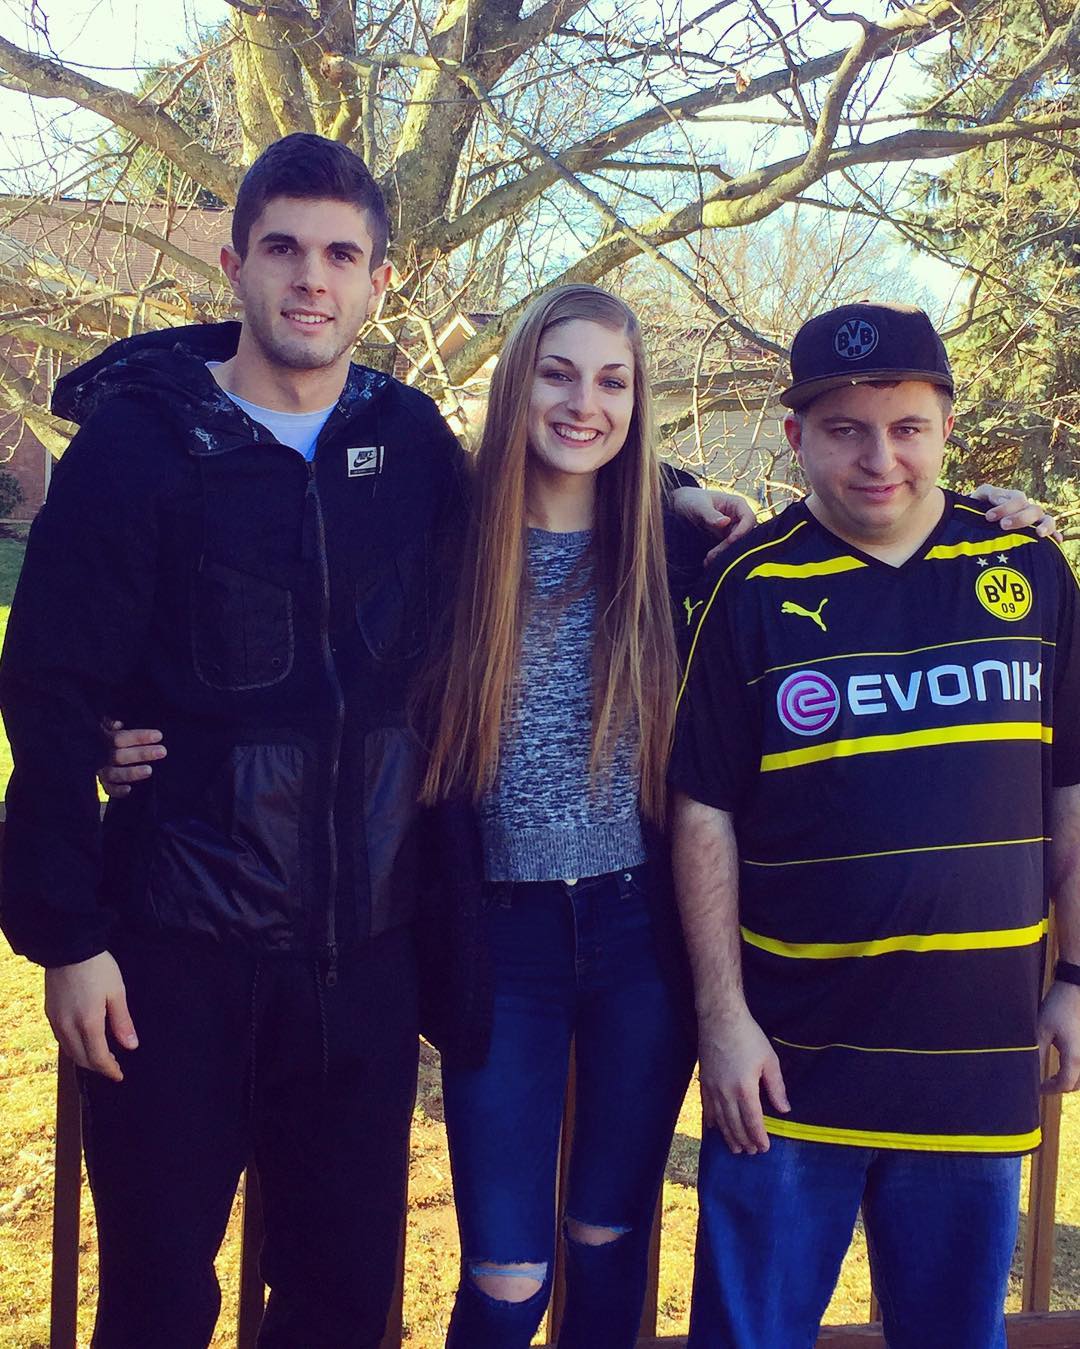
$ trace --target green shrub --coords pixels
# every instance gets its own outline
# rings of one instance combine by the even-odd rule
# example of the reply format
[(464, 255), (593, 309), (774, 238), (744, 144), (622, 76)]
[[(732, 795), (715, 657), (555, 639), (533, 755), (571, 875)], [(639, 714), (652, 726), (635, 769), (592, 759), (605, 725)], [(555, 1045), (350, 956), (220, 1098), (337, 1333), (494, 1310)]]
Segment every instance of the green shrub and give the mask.
[(25, 500), (24, 492), (16, 476), (9, 471), (0, 469), (0, 520), (9, 518), (14, 512)]

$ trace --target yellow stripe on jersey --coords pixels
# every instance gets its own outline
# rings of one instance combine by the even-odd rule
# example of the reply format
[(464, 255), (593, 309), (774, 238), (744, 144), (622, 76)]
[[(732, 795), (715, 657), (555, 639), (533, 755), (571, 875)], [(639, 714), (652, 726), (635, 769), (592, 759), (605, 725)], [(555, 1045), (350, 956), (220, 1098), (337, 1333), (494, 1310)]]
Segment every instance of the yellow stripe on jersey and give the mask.
[(888, 753), (923, 747), (962, 743), (1038, 740), (1051, 745), (1053, 738), (1053, 728), (1036, 722), (992, 722), (844, 739), (822, 743), (799, 749), (764, 755), (758, 768), (761, 773), (784, 770), (816, 762), (873, 753)]
[(871, 859), (886, 857), (959, 850), (1043, 844), (1050, 841), (1049, 836), (1037, 836), (1032, 838), (992, 840), (936, 845), (928, 845), (843, 855), (834, 855), (811, 858), (800, 858), (778, 861), (760, 861), (742, 857), (741, 865), (762, 868), (777, 868)]
[(975, 541), (964, 541), (948, 545), (938, 545), (930, 549), (925, 556), (926, 560), (944, 560), (960, 557), (999, 553), (1029, 544), (1036, 543), (1039, 539), (1019, 534), (1010, 533)]
[(1048, 921), (1044, 919), (1037, 923), (1018, 928), (983, 931), (904, 934), (861, 942), (788, 942), (753, 932), (744, 926), (740, 928), (744, 940), (748, 945), (775, 955), (802, 960), (827, 960), (874, 957), (901, 952), (923, 954), (927, 953), (1009, 949), (1035, 945), (1042, 939), (1048, 929)]
[(1025, 1134), (1001, 1135), (918, 1134), (878, 1131), (870, 1131), (806, 1124), (765, 1115), (763, 1121), (768, 1132), (781, 1137), (871, 1148), (884, 1148), (939, 1152), (998, 1153), (1024, 1152), (1035, 1149), (1041, 1141), (1041, 1130), (1037, 1128)]
[(759, 578), (799, 579), (812, 578), (837, 574), (867, 567), (866, 563), (849, 555), (819, 561), (797, 564), (775, 563), (763, 563), (756, 566), (747, 576), (747, 580)]
[(774, 1042), (796, 1050), (815, 1052), (833, 1049), (847, 1050), (862, 1053), (931, 1056), (978, 1055), (1039, 1052), (1039, 1045), (1015, 1046), (992, 1048), (942, 1049), (932, 1050), (892, 1047), (865, 1046), (840, 1042), (815, 1045), (798, 1044), (774, 1035), (770, 1037)]
[(999, 642), (1030, 642), (1054, 648), (1056, 643), (1045, 638), (1033, 635), (1018, 634), (1005, 636), (962, 639), (903, 650), (875, 651), (852, 651), (829, 655), (815, 655), (802, 660), (768, 668), (746, 684), (749, 688), (770, 674), (792, 669), (800, 669), (812, 662), (815, 666), (827, 662), (840, 660), (906, 656), (970, 645), (980, 645)]
[(680, 704), (686, 688), (692, 663), (696, 652), (699, 639), (708, 615), (722, 584), (732, 570), (749, 556), (784, 543), (806, 525), (807, 520), (800, 520), (788, 533), (777, 539), (768, 541), (748, 550), (732, 561), (719, 576), (707, 601), (703, 608), (688, 655), (682, 681), (676, 699), (676, 711)]

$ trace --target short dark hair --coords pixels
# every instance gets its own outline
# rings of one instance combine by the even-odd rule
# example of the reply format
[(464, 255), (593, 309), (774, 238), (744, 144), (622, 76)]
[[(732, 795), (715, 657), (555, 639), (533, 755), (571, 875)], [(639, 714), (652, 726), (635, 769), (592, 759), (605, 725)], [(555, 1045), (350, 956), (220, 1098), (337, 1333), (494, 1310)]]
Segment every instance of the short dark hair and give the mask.
[(231, 226), (233, 248), (241, 258), (246, 256), (251, 228), (270, 200), (279, 197), (338, 200), (349, 203), (367, 213), (373, 245), (369, 266), (373, 268), (384, 260), (388, 241), (388, 216), (382, 191), (362, 159), (345, 145), (315, 134), (301, 132), (288, 135), (269, 145), (246, 172), (239, 188)]

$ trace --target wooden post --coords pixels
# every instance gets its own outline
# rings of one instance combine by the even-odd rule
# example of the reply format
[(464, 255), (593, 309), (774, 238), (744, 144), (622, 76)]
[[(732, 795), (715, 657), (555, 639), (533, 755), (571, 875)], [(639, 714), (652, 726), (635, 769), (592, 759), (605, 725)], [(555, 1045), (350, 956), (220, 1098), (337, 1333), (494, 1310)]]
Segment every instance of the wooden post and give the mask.
[(560, 1144), (556, 1206), (556, 1228), (555, 1259), (552, 1283), (552, 1297), (548, 1316), (547, 1343), (552, 1344), (556, 1342), (565, 1308), (565, 1255), (561, 1235), (561, 1231), (565, 1213), (570, 1157), (573, 1135), (573, 1122), (576, 1099), (576, 1065), (574, 1048), (572, 1045)]
[(237, 1349), (254, 1349), (265, 1304), (265, 1289), (259, 1269), (259, 1261), (263, 1237), (263, 1215), (260, 1188), (256, 1169), (253, 1163), (246, 1169), (243, 1180), (243, 1207), (237, 1337)]
[(1057, 1180), (1060, 1148), (1061, 1094), (1043, 1097), (1041, 1108), (1042, 1146), (1032, 1159), (1025, 1244), (1022, 1307), (1025, 1312), (1049, 1312), (1053, 1277)]
[(82, 1144), (79, 1094), (74, 1065), (61, 1051), (58, 1061), (56, 1104), (55, 1157), (52, 1247), (50, 1326), (50, 1349), (75, 1349), (77, 1330), (81, 1182)]
[[(1053, 1271), (1057, 1178), (1060, 1146), (1061, 1094), (1042, 1097), (1040, 1112), (1042, 1144), (1032, 1161), (1028, 1200), (1027, 1224), (1025, 1245), (1022, 1308), (1024, 1312), (1045, 1312), (1049, 1310)], [(1046, 943), (1046, 958), (1043, 987), (1044, 996), (1053, 981), (1053, 971), (1057, 956), (1056, 931), (1052, 917)], [(1047, 1072), (1057, 1071), (1057, 1053), (1052, 1048), (1045, 1066)]]
[[(552, 1297), (548, 1317), (547, 1342), (552, 1345), (557, 1340), (565, 1308), (566, 1291), (565, 1280), (565, 1249), (561, 1236), (566, 1206), (566, 1194), (573, 1135), (573, 1123), (576, 1100), (576, 1064), (572, 1053), (571, 1058), (560, 1144), (556, 1212), (557, 1232), (561, 1235), (556, 1244), (555, 1266), (552, 1283)], [(662, 1185), (655, 1211), (650, 1241), (647, 1281), (639, 1337), (648, 1338), (656, 1335), (660, 1251), (662, 1230), (663, 1192)]]
[(656, 1337), (657, 1330), (659, 1276), (663, 1211), (663, 1181), (661, 1185), (654, 1214), (650, 1240), (646, 1288), (641, 1321), (638, 1334), (640, 1338)]
[(385, 1333), (379, 1349), (401, 1349), (403, 1333), (403, 1310), (407, 1221), (407, 1199), (406, 1210), (403, 1216), (399, 1240), (397, 1278)]
[[(870, 1292), (868, 1314), (868, 1324), (872, 1326), (881, 1321), (880, 1308), (875, 1289), (874, 1272), (872, 1261), (868, 1261), (870, 1280)], [(865, 1216), (860, 1209), (863, 1225), (865, 1234)], [(867, 1247), (869, 1256), (869, 1242)]]

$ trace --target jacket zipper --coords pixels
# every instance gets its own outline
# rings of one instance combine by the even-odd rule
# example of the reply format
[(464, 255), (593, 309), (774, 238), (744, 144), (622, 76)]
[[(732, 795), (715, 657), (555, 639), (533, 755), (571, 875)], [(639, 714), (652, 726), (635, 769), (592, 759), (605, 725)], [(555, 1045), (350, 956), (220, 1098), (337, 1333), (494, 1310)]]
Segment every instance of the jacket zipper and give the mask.
[(324, 518), (315, 476), (315, 464), (313, 460), (308, 463), (308, 481), (307, 494), (313, 504), (322, 590), (321, 599), (320, 632), (324, 667), (335, 698), (335, 724), (332, 738), (328, 777), (327, 824), (328, 850), (328, 893), (324, 953), (326, 987), (333, 987), (337, 982), (336, 903), (338, 865), (335, 810), (345, 710), (345, 701), (335, 662), (329, 634), (330, 606), (330, 582)]

